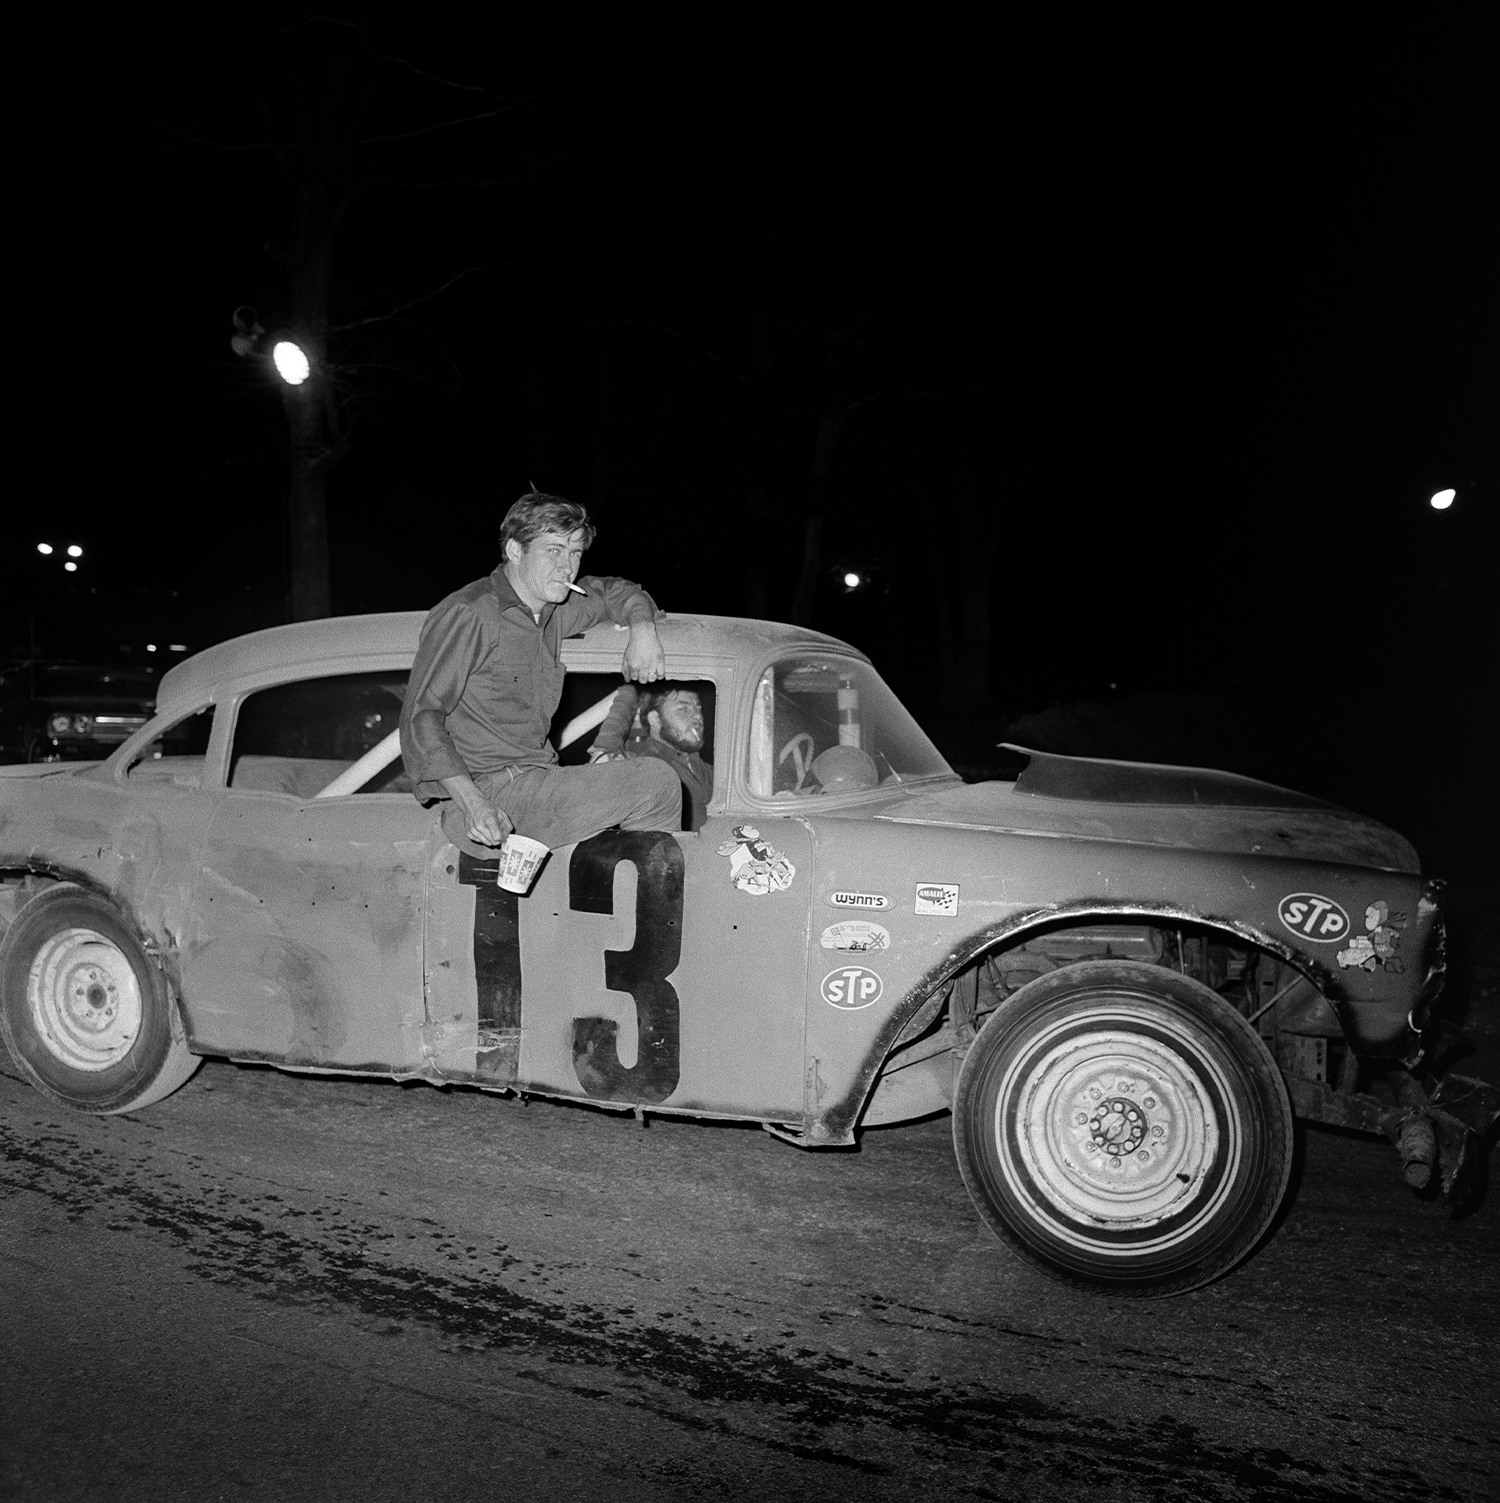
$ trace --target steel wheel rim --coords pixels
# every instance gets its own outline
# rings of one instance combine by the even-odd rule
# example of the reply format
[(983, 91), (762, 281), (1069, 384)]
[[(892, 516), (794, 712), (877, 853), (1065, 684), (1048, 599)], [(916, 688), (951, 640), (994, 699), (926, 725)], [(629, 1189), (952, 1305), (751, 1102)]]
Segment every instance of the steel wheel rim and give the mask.
[(27, 998), (38, 1037), (57, 1061), (73, 1069), (99, 1073), (126, 1058), (140, 1031), (144, 1017), (140, 985), (127, 955), (99, 931), (78, 927), (60, 931), (42, 945), (29, 968)]
[(1244, 1145), (1228, 1083), (1218, 1062), (1189, 1033), (1158, 1017), (1145, 1029), (1139, 1015), (1103, 1012), (1094, 1018), (1060, 1022), (1019, 1054), (1000, 1084), (992, 1127), (999, 1168), (1012, 1195), (1039, 1211), (1051, 1234), (1080, 1251), (1135, 1257), (1182, 1243), (1213, 1217), (1233, 1188)]

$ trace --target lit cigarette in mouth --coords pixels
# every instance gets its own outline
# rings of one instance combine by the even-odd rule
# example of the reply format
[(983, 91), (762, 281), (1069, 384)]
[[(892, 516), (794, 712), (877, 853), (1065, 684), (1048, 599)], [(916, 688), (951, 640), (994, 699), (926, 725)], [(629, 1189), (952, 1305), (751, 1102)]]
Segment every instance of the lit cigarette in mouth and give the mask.
[(577, 594), (586, 596), (586, 591), (575, 583), (571, 582), (567, 582), (567, 588)]

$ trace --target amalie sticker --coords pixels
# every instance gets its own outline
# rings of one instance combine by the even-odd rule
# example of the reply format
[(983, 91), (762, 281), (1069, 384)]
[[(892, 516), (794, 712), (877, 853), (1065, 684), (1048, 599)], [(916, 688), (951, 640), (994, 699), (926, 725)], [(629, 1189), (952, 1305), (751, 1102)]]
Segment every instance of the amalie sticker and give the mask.
[(955, 884), (933, 883), (921, 883), (916, 886), (914, 912), (918, 915), (956, 917), (959, 910), (959, 886)]
[(889, 898), (882, 894), (843, 890), (838, 890), (828, 894), (825, 901), (834, 908), (874, 911), (887, 910), (892, 906)]
[(1303, 939), (1318, 944), (1342, 942), (1350, 931), (1350, 921), (1344, 909), (1333, 900), (1315, 893), (1301, 892), (1283, 897), (1278, 906), (1278, 917), (1286, 928)]

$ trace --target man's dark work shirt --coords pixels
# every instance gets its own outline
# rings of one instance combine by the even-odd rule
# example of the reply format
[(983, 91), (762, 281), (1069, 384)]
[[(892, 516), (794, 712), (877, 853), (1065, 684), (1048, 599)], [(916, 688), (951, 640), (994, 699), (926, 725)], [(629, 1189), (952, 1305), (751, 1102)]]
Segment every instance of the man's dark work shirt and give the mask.
[(544, 606), (539, 623), (515, 593), (502, 567), (452, 594), (432, 609), (423, 625), (400, 720), (402, 754), (422, 803), (446, 796), (442, 778), (499, 772), (508, 767), (555, 765), (558, 755), (546, 737), (562, 694), (565, 672), (559, 657), (561, 640), (606, 619), (625, 624), (654, 620), (657, 613), (650, 596), (636, 584), (618, 578), (586, 576), (576, 582), (587, 594), (572, 594), (560, 604)]
[(713, 769), (699, 754), (681, 751), (644, 732), (637, 732), (624, 744), (623, 755), (628, 758), (651, 757), (664, 761), (676, 771), (682, 783), (689, 809), (685, 811), (686, 817), (685, 828), (695, 831), (701, 829), (707, 818), (707, 806), (713, 795)]

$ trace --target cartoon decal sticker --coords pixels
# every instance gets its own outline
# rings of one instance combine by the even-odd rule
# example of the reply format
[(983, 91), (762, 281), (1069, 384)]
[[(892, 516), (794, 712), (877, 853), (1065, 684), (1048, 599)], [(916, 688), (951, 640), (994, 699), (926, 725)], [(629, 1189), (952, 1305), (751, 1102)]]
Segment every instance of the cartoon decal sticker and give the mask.
[(958, 913), (960, 887), (956, 884), (922, 883), (917, 886), (914, 911), (918, 915), (956, 917)]
[(882, 894), (842, 890), (829, 893), (825, 901), (832, 907), (843, 909), (886, 910), (892, 906), (890, 899)]
[(789, 888), (795, 876), (795, 865), (761, 839), (758, 829), (750, 825), (740, 825), (733, 828), (734, 839), (723, 842), (717, 848), (717, 853), (730, 859), (729, 879), (740, 889), (755, 896)]
[(1285, 896), (1278, 905), (1278, 916), (1283, 925), (1301, 939), (1318, 944), (1340, 942), (1346, 939), (1351, 928), (1349, 917), (1339, 904), (1316, 893), (1302, 892)]
[(823, 999), (835, 1007), (845, 1010), (857, 1010), (870, 1006), (879, 999), (883, 991), (882, 979), (872, 971), (860, 966), (850, 966), (831, 972), (823, 978), (820, 989)]
[(859, 953), (889, 949), (890, 933), (880, 924), (859, 920), (849, 920), (828, 926), (821, 932), (821, 948)]
[(1347, 948), (1336, 953), (1336, 959), (1341, 968), (1361, 968), (1371, 972), (1379, 968), (1394, 973), (1404, 972), (1404, 965), (1399, 955), (1400, 931), (1406, 924), (1405, 912), (1392, 913), (1384, 900), (1368, 906), (1365, 912), (1365, 934), (1354, 936)]

